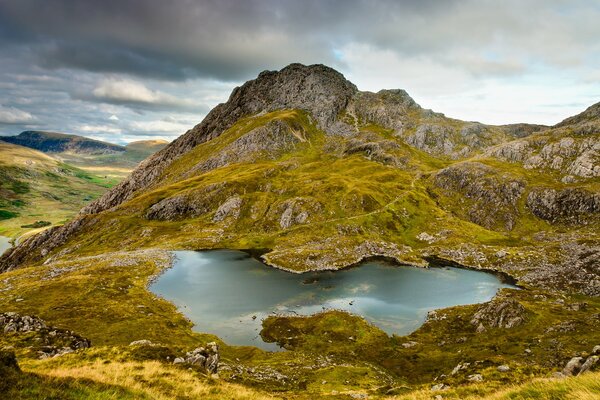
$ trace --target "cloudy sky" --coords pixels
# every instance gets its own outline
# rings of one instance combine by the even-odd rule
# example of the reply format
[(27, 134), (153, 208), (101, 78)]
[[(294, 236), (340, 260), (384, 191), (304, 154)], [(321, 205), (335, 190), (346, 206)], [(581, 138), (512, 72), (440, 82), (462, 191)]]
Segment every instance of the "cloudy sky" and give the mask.
[(232, 89), (266, 69), (279, 69), (292, 62), (323, 63), (338, 69), (362, 90), (376, 91), (383, 88), (405, 88), (419, 104), (453, 117), (495, 124), (522, 122), (553, 124), (600, 100), (600, 0), (437, 0), (381, 1), (337, 0), (205, 0), (0, 0), (0, 134), (11, 135), (26, 129), (51, 130), (78, 134), (119, 143), (148, 138), (173, 139), (200, 121), (213, 106), (226, 100)]

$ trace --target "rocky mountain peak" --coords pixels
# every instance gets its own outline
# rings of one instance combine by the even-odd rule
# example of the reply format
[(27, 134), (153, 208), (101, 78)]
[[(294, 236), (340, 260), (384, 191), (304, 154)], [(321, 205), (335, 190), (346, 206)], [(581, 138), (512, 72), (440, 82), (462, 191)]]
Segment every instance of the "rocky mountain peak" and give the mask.
[[(554, 126), (557, 127), (564, 127), (574, 125), (578, 125), (590, 123), (595, 123), (597, 128), (597, 122), (600, 118), (600, 102), (598, 102), (577, 115), (567, 118)], [(599, 130), (595, 129), (597, 131)]]
[(337, 116), (349, 103), (358, 90), (355, 85), (345, 79), (343, 75), (332, 68), (322, 65), (304, 65), (296, 63), (288, 66), (279, 71), (262, 71), (257, 78), (234, 89), (227, 102), (217, 105), (200, 123), (163, 149), (142, 163), (129, 177), (99, 199), (82, 210), (83, 214), (97, 213), (115, 206), (132, 196), (134, 192), (150, 186), (170, 163), (196, 146), (218, 136), (237, 122), (240, 118), (261, 113), (284, 109), (301, 109), (309, 112), (323, 130), (334, 124)]
[(272, 111), (280, 109), (302, 109), (308, 111), (324, 129), (334, 122), (338, 114), (348, 103), (352, 97), (358, 90), (355, 85), (350, 82), (339, 72), (329, 67), (322, 65), (313, 65), (307, 66), (297, 63), (291, 64), (279, 71), (262, 71), (255, 80), (249, 81), (240, 87), (234, 89), (227, 103), (245, 109), (251, 114), (263, 111)]

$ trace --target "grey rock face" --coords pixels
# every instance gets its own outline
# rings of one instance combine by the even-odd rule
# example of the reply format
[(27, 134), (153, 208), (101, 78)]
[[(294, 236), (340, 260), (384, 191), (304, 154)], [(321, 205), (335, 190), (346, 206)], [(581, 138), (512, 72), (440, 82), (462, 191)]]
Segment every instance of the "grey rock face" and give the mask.
[(408, 117), (408, 113), (413, 112), (421, 113), (422, 109), (404, 90), (396, 89), (398, 90), (382, 90), (377, 93), (367, 92), (358, 92), (348, 107), (347, 113), (354, 118), (359, 119), (383, 126), (393, 130), (398, 134), (409, 128), (413, 127), (411, 120)]
[(450, 139), (456, 132), (452, 128), (440, 125), (426, 124), (418, 127), (414, 134), (411, 135), (406, 138), (406, 142), (411, 145), (428, 153), (439, 154), (454, 154), (454, 142)]
[(597, 136), (600, 131), (600, 123), (595, 133), (584, 136), (573, 136), (572, 128), (552, 129), (543, 132), (539, 135), (535, 135), (496, 146), (486, 150), (485, 154), (506, 161), (522, 163), (526, 169), (550, 169), (558, 171), (565, 175), (571, 175), (584, 178), (590, 178), (600, 176), (600, 141)]
[(538, 217), (553, 223), (558, 222), (583, 225), (589, 222), (590, 217), (597, 217), (600, 212), (600, 194), (591, 192), (582, 188), (567, 188), (562, 190), (548, 189), (537, 189), (530, 192), (527, 198), (527, 205), (534, 215)]
[(242, 203), (242, 199), (238, 196), (235, 196), (228, 199), (218, 208), (213, 217), (213, 222), (218, 222), (222, 221), (228, 217), (232, 217), (233, 219), (237, 219), (239, 215)]
[(526, 137), (532, 134), (549, 128), (548, 126), (522, 123), (518, 123), (516, 124), (512, 124), (500, 126), (507, 134), (513, 137), (517, 138), (521, 138)]
[(467, 211), (467, 216), (471, 221), (487, 228), (493, 228), (500, 224), (505, 230), (512, 230), (519, 215), (517, 204), (525, 188), (525, 182), (508, 176), (498, 175), (493, 168), (483, 164), (474, 162), (466, 162), (447, 167), (436, 174), (434, 178), (434, 184), (439, 188), (456, 193), (473, 201)]
[(513, 299), (495, 299), (481, 306), (474, 315), (471, 320), (471, 324), (477, 327), (477, 332), (480, 333), (490, 328), (502, 328), (507, 329), (522, 325), (527, 321), (527, 310), (519, 303)]
[(177, 220), (189, 218), (194, 218), (205, 214), (217, 208), (218, 204), (229, 197), (232, 194), (225, 183), (207, 185), (200, 190), (184, 193), (166, 198), (152, 205), (146, 213), (146, 218), (153, 220)]
[(573, 357), (565, 366), (565, 367), (562, 372), (564, 376), (570, 376), (577, 375), (579, 372), (584, 359), (583, 357)]
[(343, 155), (362, 154), (368, 159), (388, 165), (400, 166), (404, 164), (405, 162), (397, 157), (389, 153), (401, 147), (397, 142), (390, 140), (370, 141), (359, 138), (351, 138), (346, 144), (346, 146), (343, 152)]

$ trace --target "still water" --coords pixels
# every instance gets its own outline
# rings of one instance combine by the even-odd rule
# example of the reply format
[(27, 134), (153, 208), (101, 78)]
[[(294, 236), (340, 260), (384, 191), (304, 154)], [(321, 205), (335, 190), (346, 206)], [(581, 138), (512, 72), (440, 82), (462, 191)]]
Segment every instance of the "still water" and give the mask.
[(404, 266), (393, 266), (387, 263), (376, 261), (366, 262), (357, 267), (339, 271), (293, 274), (269, 267), (243, 252), (230, 250), (201, 251), (175, 251), (177, 258), (173, 267), (160, 276), (150, 287), (153, 292), (174, 303), (193, 322), (197, 331), (216, 334), (227, 343), (237, 345), (251, 345), (272, 350), (278, 349), (276, 345), (264, 343), (260, 338), (261, 320), (272, 313), (285, 313), (306, 315), (332, 308), (345, 310), (362, 316), (389, 334), (405, 335), (417, 329), (425, 320), (428, 311), (451, 306), (485, 302), (491, 299), (500, 287), (513, 287), (503, 283), (494, 275), (482, 272), (453, 268), (419, 268)]

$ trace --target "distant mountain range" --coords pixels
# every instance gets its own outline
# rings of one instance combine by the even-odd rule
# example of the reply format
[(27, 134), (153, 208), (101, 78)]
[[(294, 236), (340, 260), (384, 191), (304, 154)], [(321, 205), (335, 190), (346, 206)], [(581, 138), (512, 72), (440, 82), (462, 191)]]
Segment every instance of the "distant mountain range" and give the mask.
[(47, 153), (52, 152), (58, 153), (61, 152), (70, 152), (88, 154), (102, 154), (123, 152), (127, 149), (123, 146), (75, 135), (54, 132), (40, 131), (25, 131), (15, 136), (0, 137), (0, 140), (10, 143), (19, 145)]
[(0, 140), (6, 142), (30, 148), (46, 153), (69, 153), (85, 155), (99, 155), (114, 154), (129, 151), (134, 151), (139, 153), (143, 153), (144, 157), (149, 155), (163, 148), (168, 142), (164, 140), (147, 140), (135, 141), (123, 146), (103, 141), (93, 139), (81, 136), (56, 132), (42, 131), (23, 131), (19, 135), (11, 136), (0, 136)]

